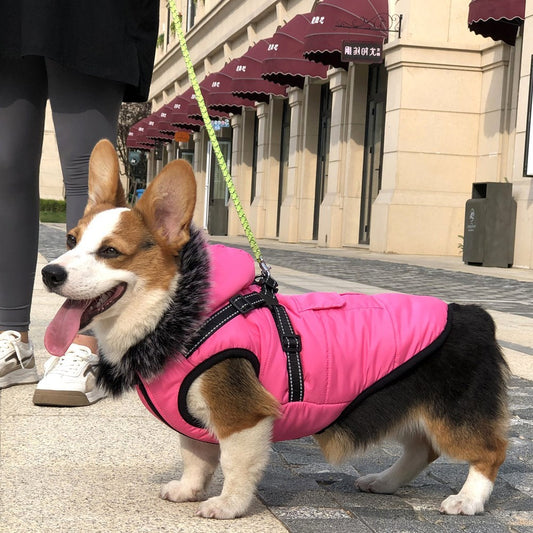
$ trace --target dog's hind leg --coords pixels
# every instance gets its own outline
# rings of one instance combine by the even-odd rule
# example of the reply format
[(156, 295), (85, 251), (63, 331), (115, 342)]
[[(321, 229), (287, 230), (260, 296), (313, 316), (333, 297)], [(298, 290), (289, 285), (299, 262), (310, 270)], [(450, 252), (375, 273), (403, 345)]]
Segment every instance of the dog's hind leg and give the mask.
[(504, 423), (497, 427), (482, 427), (469, 434), (464, 428), (459, 428), (455, 431), (448, 429), (441, 432), (441, 428), (434, 428), (437, 442), (443, 453), (455, 459), (467, 461), (470, 466), (469, 473), (463, 486), (458, 494), (449, 496), (441, 503), (440, 512), (447, 514), (457, 514), (472, 515), (483, 512), (485, 503), (489, 499), (498, 470), (505, 458), (507, 445), (507, 440), (504, 433)]
[(424, 433), (415, 429), (414, 431), (405, 431), (396, 439), (403, 444), (404, 448), (402, 456), (390, 467), (380, 473), (371, 474), (363, 476), (357, 479), (356, 486), (361, 490), (366, 492), (383, 493), (392, 494), (399, 488), (413, 479), (433, 461), (439, 456)]
[(205, 443), (194, 440), (180, 434), (181, 453), (183, 462), (183, 473), (181, 479), (171, 481), (162, 486), (160, 494), (161, 498), (175, 502), (199, 501), (208, 485), (219, 462), (219, 446), (216, 444)]
[(448, 514), (454, 514), (472, 515), (483, 512), (485, 503), (489, 498), (494, 484), (495, 474), (492, 479), (488, 477), (480, 470), (476, 466), (470, 465), (469, 473), (467, 479), (460, 492), (456, 495), (451, 495), (442, 502), (440, 509), (441, 513)]

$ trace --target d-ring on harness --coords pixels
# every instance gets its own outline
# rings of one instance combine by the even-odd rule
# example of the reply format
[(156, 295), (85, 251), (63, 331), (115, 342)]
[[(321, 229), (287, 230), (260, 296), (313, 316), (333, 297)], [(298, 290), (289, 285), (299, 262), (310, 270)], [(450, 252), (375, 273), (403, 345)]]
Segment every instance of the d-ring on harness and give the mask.
[(193, 88), (200, 111), (221, 171), (224, 177), (229, 192), (244, 230), (261, 271), (261, 275), (256, 279), (256, 283), (261, 286), (261, 291), (243, 295), (238, 295), (230, 298), (230, 303), (210, 317), (203, 325), (185, 356), (188, 357), (211, 335), (232, 319), (239, 315), (245, 315), (251, 311), (266, 306), (271, 312), (279, 334), (282, 347), (287, 357), (287, 367), (289, 383), (289, 402), (303, 401), (304, 391), (304, 385), (302, 367), (300, 357), (302, 344), (300, 336), (295, 332), (285, 308), (278, 301), (276, 295), (278, 283), (270, 276), (270, 268), (264, 260), (257, 244), (232, 180), (210, 119), (204, 99), (196, 77), (181, 25), (181, 16), (178, 12), (174, 0), (169, 0), (168, 4), (170, 9), (179, 40), (181, 50), (187, 68), (189, 79)]

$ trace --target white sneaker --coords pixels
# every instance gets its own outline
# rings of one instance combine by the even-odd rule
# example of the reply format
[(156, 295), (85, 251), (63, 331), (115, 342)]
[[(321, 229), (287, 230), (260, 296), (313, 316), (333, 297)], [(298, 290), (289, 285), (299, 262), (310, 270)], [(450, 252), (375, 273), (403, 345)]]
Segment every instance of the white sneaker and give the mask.
[(98, 362), (98, 357), (87, 347), (80, 345), (72, 344), (63, 357), (52, 357), (45, 362), (44, 369), (44, 376), (38, 384), (33, 397), (33, 404), (38, 405), (65, 406), (87, 406), (103, 398), (107, 395), (103, 389), (97, 386), (94, 367)]
[(10, 330), (0, 333), (0, 389), (9, 387), (14, 385), (34, 383), (40, 379), (37, 373), (33, 351), (33, 346), (31, 342), (27, 343), (23, 343), (19, 332)]

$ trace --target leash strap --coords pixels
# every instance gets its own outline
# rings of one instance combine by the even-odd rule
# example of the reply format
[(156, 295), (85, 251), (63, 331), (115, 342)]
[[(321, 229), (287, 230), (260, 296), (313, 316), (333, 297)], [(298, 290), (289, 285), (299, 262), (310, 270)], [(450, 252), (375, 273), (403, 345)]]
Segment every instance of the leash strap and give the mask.
[(227, 188), (236, 210), (242, 226), (247, 237), (251, 248), (263, 274), (268, 275), (270, 268), (263, 259), (261, 251), (256, 241), (245, 213), (239, 198), (232, 178), (221, 150), (213, 127), (207, 109), (194, 69), (185, 38), (182, 27), (181, 18), (176, 6), (175, 0), (168, 0), (168, 5), (171, 12), (174, 23), (179, 40), (181, 50), (187, 69), (189, 80), (193, 88), (200, 111), (219, 166), (225, 180)]
[(276, 282), (270, 277), (266, 282), (262, 277), (258, 283), (263, 284), (261, 292), (255, 292), (244, 295), (237, 295), (231, 298), (229, 304), (219, 310), (205, 321), (191, 345), (183, 355), (188, 358), (213, 334), (235, 317), (241, 315), (245, 316), (254, 309), (268, 307), (272, 314), (280, 339), (281, 345), (287, 359), (289, 402), (303, 401), (304, 389), (303, 372), (300, 355), (302, 347), (300, 336), (295, 332), (285, 307), (279, 303), (272, 288), (277, 286)]

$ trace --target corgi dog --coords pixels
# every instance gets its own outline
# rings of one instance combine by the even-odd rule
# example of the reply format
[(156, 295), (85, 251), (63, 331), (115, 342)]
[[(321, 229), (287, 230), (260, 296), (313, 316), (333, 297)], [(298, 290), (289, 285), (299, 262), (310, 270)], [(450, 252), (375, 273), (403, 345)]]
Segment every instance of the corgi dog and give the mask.
[[(89, 164), (89, 200), (82, 219), (67, 235), (68, 251), (41, 270), (45, 287), (67, 299), (46, 331), (45, 344), (51, 354), (62, 356), (78, 331), (89, 327), (97, 337), (100, 353), (97, 381), (115, 396), (136, 387), (144, 404), (152, 413), (180, 433), (183, 472), (180, 480), (169, 481), (161, 489), (161, 497), (172, 502), (199, 501), (198, 516), (228, 520), (246, 514), (268, 461), (271, 442), (313, 435), (328, 461), (339, 464), (386, 438), (397, 439), (405, 448), (400, 458), (387, 470), (361, 477), (354, 482), (361, 491), (392, 494), (442, 454), (469, 463), (469, 474), (459, 493), (446, 497), (440, 508), (441, 513), (470, 515), (483, 512), (506, 452), (508, 419), (507, 394), (508, 367), (495, 340), (495, 324), (489, 315), (478, 306), (449, 304), (433, 298), (399, 294), (377, 295), (318, 293), (279, 296), (270, 278), (256, 279), (254, 261), (246, 252), (219, 245), (207, 245), (203, 231), (193, 224), (197, 187), (191, 166), (182, 160), (171, 161), (157, 176), (134, 206), (128, 209), (120, 182), (116, 149), (104, 139), (95, 146)], [(221, 494), (207, 499), (202, 496), (219, 464), (225, 477)]]

